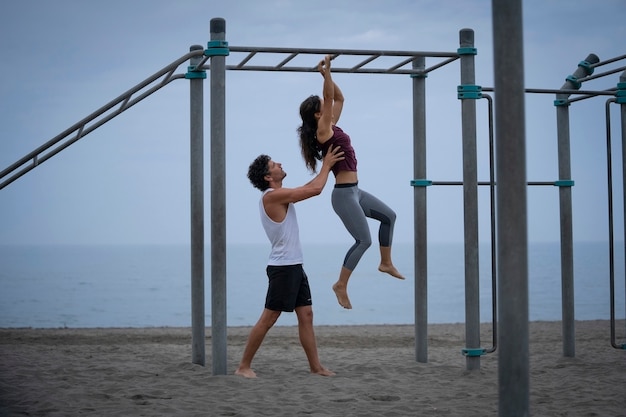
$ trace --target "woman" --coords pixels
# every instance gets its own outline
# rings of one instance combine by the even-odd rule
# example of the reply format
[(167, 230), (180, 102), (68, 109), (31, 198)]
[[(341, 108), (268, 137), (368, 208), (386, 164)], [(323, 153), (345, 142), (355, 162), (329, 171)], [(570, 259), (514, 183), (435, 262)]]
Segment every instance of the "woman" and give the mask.
[(318, 65), (318, 69), (324, 79), (323, 86), (323, 99), (315, 95), (309, 97), (300, 105), (300, 115), (303, 123), (298, 129), (302, 155), (310, 172), (316, 172), (317, 161), (322, 159), (330, 147), (340, 146), (345, 159), (336, 163), (332, 169), (335, 179), (335, 184), (331, 198), (333, 208), (355, 241), (345, 256), (338, 280), (332, 287), (341, 306), (347, 309), (352, 308), (347, 291), (348, 282), (353, 271), (364, 253), (372, 243), (367, 217), (381, 221), (378, 235), (380, 247), (381, 260), (378, 269), (400, 279), (405, 279), (394, 266), (391, 257), (391, 247), (396, 214), (383, 202), (358, 187), (357, 160), (349, 136), (336, 126), (342, 111), (344, 102), (343, 94), (331, 76), (331, 56), (327, 56)]

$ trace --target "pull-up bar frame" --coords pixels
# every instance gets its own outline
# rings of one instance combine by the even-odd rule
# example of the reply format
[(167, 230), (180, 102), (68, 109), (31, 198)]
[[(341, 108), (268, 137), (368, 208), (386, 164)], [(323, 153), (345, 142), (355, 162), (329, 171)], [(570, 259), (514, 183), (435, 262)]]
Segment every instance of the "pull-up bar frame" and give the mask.
[[(317, 72), (316, 66), (297, 66), (292, 63), (298, 55), (331, 55), (336, 59), (340, 56), (352, 56), (367, 57), (354, 65), (344, 68), (339, 64), (333, 65), (333, 73), (392, 74), (410, 75), (413, 81), (414, 113), (414, 149), (424, 149), (415, 155), (420, 161), (418, 170), (425, 169), (425, 109), (414, 103), (425, 103), (425, 79), (428, 72), (455, 61), (464, 54), (473, 59), (475, 52), (473, 45), (462, 45), (457, 52), (444, 53), (399, 51), (371, 51), (336, 49), (255, 48), (249, 47), (229, 47), (225, 39), (225, 22), (222, 18), (211, 19), (211, 38), (202, 60), (190, 68), (190, 72), (202, 73), (209, 69), (211, 73), (211, 97), (223, 95), (226, 70)], [(225, 155), (224, 106), (219, 98), (217, 103), (211, 102), (212, 213), (211, 230), (212, 254), (212, 320), (213, 374), (224, 374), (226, 370), (226, 300), (225, 229), (225, 197), (223, 188), (224, 164)], [(416, 248), (421, 248), (415, 255), (416, 281), (416, 357), (418, 361), (427, 362), (427, 346), (426, 241), (425, 227), (420, 224), (416, 229)], [(269, 53), (286, 55), (277, 65), (253, 65), (253, 59), (262, 53)], [(402, 59), (399, 63), (386, 67), (371, 67), (379, 57), (391, 57)], [(416, 205), (424, 209), (415, 211), (426, 214), (425, 193), (415, 191)], [(235, 53), (245, 53), (236, 65), (225, 65), (225, 56)], [(441, 58), (440, 62), (426, 70), (425, 65), (425, 57)], [(477, 315), (471, 338), (479, 339), (479, 321)], [(467, 359), (477, 364), (481, 358), (472, 356)], [(204, 362), (201, 351), (193, 356)], [(203, 279), (198, 272), (198, 276), (192, 276), (192, 281)], [(193, 344), (202, 350), (202, 344), (199, 340)], [(192, 177), (204, 175), (200, 172), (192, 172)], [(403, 68), (410, 63), (412, 68)]]
[[(425, 121), (423, 117), (425, 110), (420, 104), (425, 102), (425, 87), (424, 80), (428, 72), (460, 59), (461, 63), (461, 80), (464, 85), (472, 85), (475, 80), (473, 30), (462, 29), (460, 46), (456, 52), (371, 51), (339, 49), (313, 49), (230, 47), (224, 39), (225, 22), (215, 18), (211, 22), (211, 40), (204, 54), (212, 59), (208, 65), (208, 58), (203, 59), (192, 70), (202, 71), (211, 70), (215, 58), (225, 56), (235, 52), (244, 53), (236, 65), (224, 65), (224, 70), (316, 72), (316, 66), (297, 66), (292, 63), (300, 55), (330, 55), (335, 59), (340, 56), (353, 56), (366, 57), (355, 65), (348, 67), (334, 65), (333, 71), (337, 73), (394, 74), (410, 75), (413, 80), (415, 165), (417, 173), (425, 169)], [(473, 100), (462, 100), (463, 117), (465, 226), (466, 298), (466, 351), (485, 351), (480, 347), (479, 286), (478, 267), (477, 188), (475, 104)], [(415, 297), (416, 309), (416, 359), (422, 362), (427, 362), (427, 286), (425, 218), (419, 216), (426, 213), (425, 194), (420, 190), (415, 190), (416, 215), (415, 236), (416, 243), (415, 259), (416, 281)], [(213, 327), (213, 351), (214, 371), (220, 372), (216, 368), (215, 361), (226, 362), (225, 345), (225, 329)], [(225, 262), (225, 252), (212, 257), (212, 268), (219, 273), (212, 273), (212, 284), (225, 287)], [(263, 53), (285, 55), (279, 63), (274, 65), (253, 65), (253, 59)], [(402, 59), (399, 63), (386, 67), (370, 67), (379, 57), (393, 57)], [(478, 369), (480, 365), (480, 355), (468, 354), (467, 359), (468, 369)], [(217, 134), (212, 134), (211, 144), (219, 143), (218, 147), (223, 148), (223, 128), (217, 128)], [(212, 247), (226, 247), (225, 240), (211, 233)], [(213, 310), (212, 319), (225, 322), (225, 305), (222, 311)], [(426, 70), (425, 65), (425, 57), (438, 58), (442, 61)], [(224, 118), (223, 113), (214, 113), (212, 105), (212, 128)], [(213, 305), (226, 297), (214, 291), (212, 295)], [(224, 225), (224, 218), (214, 218), (212, 225)], [(222, 70), (218, 71), (211, 71), (211, 77), (222, 77)], [(219, 201), (226, 200), (219, 195), (212, 194), (212, 199)], [(224, 155), (211, 155), (220, 161)], [(211, 169), (211, 175), (217, 175), (216, 169)], [(223, 343), (224, 349), (215, 349)], [(494, 347), (488, 351), (495, 351), (495, 338)], [(409, 63), (412, 68), (404, 68)]]

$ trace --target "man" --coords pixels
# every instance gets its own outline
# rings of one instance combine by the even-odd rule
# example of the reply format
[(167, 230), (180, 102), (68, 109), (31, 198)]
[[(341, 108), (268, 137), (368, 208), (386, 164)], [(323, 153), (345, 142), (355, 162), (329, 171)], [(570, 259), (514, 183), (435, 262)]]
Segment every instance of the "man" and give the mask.
[(251, 363), (266, 334), (275, 323), (282, 312), (296, 312), (298, 321), (299, 337), (308, 360), (311, 373), (330, 377), (335, 374), (323, 366), (319, 360), (313, 326), (313, 315), (311, 295), (307, 277), (303, 269), (303, 258), (294, 203), (319, 195), (326, 184), (331, 168), (335, 162), (343, 159), (343, 153), (336, 148), (329, 150), (323, 161), (319, 174), (307, 184), (294, 188), (286, 188), (281, 184), (286, 175), (280, 163), (275, 162), (267, 155), (259, 155), (250, 166), (248, 172), (248, 177), (254, 187), (263, 192), (259, 205), (261, 221), (272, 247), (266, 270), (269, 281), (265, 307), (258, 321), (251, 330), (241, 361), (234, 374), (249, 378), (255, 378), (256, 374), (251, 368)]

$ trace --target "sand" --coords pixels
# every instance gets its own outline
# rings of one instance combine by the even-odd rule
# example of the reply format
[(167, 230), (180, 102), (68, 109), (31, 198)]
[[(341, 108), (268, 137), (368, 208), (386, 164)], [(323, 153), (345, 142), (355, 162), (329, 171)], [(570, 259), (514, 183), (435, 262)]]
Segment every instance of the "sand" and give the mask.
[[(294, 326), (278, 326), (271, 330), (252, 365), (260, 378), (248, 379), (234, 375), (250, 328), (228, 328), (228, 375), (212, 376), (210, 329), (207, 329), (207, 366), (191, 364), (191, 328), (69, 329), (0, 329), (0, 416), (377, 416), (498, 416), (498, 352), (480, 357), (480, 369), (468, 371), (461, 350), (464, 346), (464, 324), (429, 325), (428, 363), (415, 361), (414, 326), (319, 326), (316, 331), (322, 363), (337, 373), (333, 378), (310, 374)], [(535, 416), (626, 416), (626, 351), (613, 349), (610, 344), (609, 321), (582, 321), (576, 323), (576, 357), (562, 357), (561, 322), (534, 322), (530, 324), (530, 412)], [(490, 325), (483, 325), (483, 347), (491, 347)], [(623, 334), (624, 324), (622, 320), (618, 325), (618, 335)]]

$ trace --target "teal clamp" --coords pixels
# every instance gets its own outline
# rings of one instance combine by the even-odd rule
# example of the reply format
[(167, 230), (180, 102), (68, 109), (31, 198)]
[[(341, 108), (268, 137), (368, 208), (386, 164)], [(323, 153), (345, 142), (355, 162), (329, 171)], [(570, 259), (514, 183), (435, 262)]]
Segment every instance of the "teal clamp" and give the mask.
[(416, 74), (412, 74), (411, 73), (410, 78), (426, 78), (428, 77), (428, 73), (418, 73)]
[(207, 75), (205, 70), (198, 70), (197, 71), (196, 66), (188, 66), (188, 71), (185, 75), (186, 80), (187, 79), (206, 79)]
[(466, 85), (461, 85), (457, 86), (458, 99), (482, 99), (482, 87), (478, 85), (472, 85), (468, 84)]
[(561, 187), (573, 187), (575, 184), (576, 183), (572, 180), (558, 180), (554, 182), (554, 186)]
[(422, 179), (413, 179), (415, 180), (411, 180), (410, 184), (414, 187), (424, 187), (431, 186), (433, 182), (432, 180)]
[(466, 348), (462, 349), (463, 356), (474, 357), (478, 357), (483, 355), (486, 353), (486, 349), (482, 348)]
[(228, 56), (229, 54), (228, 42), (223, 40), (215, 40), (207, 42), (207, 48), (204, 52), (204, 56)]
[(460, 55), (477, 55), (477, 48), (473, 47), (461, 47), (457, 49), (457, 54)]
[(584, 69), (586, 73), (587, 76), (592, 75), (594, 71), (594, 69), (588, 61), (584, 60), (578, 64), (578, 66)]
[(626, 82), (619, 82), (617, 85), (618, 90), (616, 92), (616, 102), (619, 104), (626, 104)]
[(557, 99), (555, 100), (554, 101), (554, 106), (559, 107), (559, 106), (563, 106), (565, 107), (570, 105), (570, 104), (569, 100), (565, 99)]
[(579, 80), (578, 82), (578, 78), (573, 75), (570, 75), (566, 77), (566, 81), (567, 81), (571, 82), (576, 90), (580, 89), (580, 88), (582, 84)]

